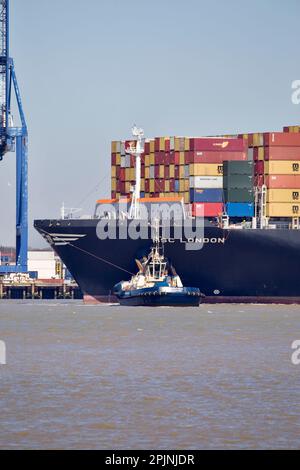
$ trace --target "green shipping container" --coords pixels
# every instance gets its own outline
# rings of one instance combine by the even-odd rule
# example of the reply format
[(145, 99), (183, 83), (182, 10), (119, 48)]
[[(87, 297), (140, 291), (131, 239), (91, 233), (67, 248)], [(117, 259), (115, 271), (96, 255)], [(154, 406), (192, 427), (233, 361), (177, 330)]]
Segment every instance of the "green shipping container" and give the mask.
[(223, 165), (223, 175), (253, 175), (254, 173), (254, 162), (252, 161), (225, 161)]
[(224, 196), (225, 202), (242, 203), (254, 203), (254, 192), (252, 188), (247, 189), (243, 189), (229, 188), (224, 190)]
[(254, 182), (254, 178), (252, 175), (238, 174), (229, 174), (223, 176), (223, 184), (224, 190), (229, 189), (253, 189)]

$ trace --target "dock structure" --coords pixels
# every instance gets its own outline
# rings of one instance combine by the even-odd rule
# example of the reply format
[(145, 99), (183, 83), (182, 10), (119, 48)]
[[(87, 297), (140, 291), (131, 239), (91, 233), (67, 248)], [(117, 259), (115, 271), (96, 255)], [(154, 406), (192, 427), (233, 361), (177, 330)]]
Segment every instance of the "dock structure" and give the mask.
[(9, 300), (52, 300), (67, 299), (71, 300), (76, 299), (82, 299), (83, 295), (79, 287), (76, 283), (66, 283), (62, 280), (54, 280), (33, 280), (26, 282), (10, 282), (0, 281), (0, 300), (6, 299)]

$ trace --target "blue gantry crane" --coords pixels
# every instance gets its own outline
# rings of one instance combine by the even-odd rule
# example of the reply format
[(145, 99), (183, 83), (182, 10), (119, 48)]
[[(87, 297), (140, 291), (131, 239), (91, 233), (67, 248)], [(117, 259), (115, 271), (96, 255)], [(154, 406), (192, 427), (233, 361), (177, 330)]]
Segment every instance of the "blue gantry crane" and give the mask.
[[(28, 159), (28, 132), (19, 89), (14, 66), (14, 61), (9, 55), (9, 0), (0, 0), (0, 161), (3, 160), (4, 155), (9, 152), (14, 152), (16, 159), (16, 264), (13, 266), (0, 266), (0, 274), (17, 273), (25, 273), (28, 269)], [(21, 124), (18, 128), (13, 125), (12, 108), (12, 92), (14, 91)], [(1, 220), (0, 222), (0, 237), (1, 235)], [(6, 201), (1, 201), (2, 206)]]

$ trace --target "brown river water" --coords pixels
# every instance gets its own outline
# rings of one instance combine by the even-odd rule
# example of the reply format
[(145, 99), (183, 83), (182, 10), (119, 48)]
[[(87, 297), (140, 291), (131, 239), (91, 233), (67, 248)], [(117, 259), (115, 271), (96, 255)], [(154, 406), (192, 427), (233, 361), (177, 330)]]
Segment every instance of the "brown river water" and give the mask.
[(293, 365), (291, 344), (300, 337), (300, 306), (228, 305), (204, 305), (197, 308), (130, 308), (115, 306), (84, 306), (79, 302), (33, 302), (1, 301), (0, 306), (0, 339), (6, 343), (6, 365), (0, 365), (0, 449), (187, 449), (300, 448), (300, 365)]

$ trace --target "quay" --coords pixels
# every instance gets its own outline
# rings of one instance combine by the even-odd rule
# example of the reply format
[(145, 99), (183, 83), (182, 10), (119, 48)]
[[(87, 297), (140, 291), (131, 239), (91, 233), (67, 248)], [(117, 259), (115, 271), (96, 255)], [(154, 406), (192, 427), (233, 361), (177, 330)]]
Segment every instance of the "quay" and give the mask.
[(83, 295), (79, 287), (75, 282), (67, 283), (63, 280), (58, 279), (46, 279), (23, 281), (18, 282), (16, 281), (10, 282), (4, 281), (0, 279), (0, 300), (5, 299), (23, 300), (30, 299), (28, 300), (57, 299), (82, 299)]

